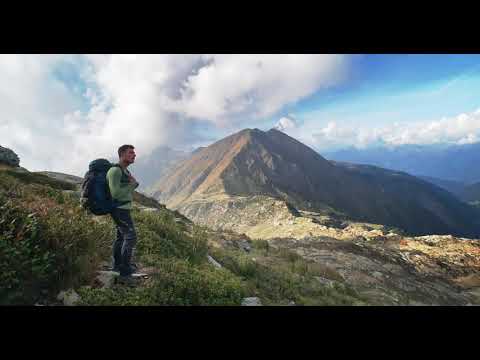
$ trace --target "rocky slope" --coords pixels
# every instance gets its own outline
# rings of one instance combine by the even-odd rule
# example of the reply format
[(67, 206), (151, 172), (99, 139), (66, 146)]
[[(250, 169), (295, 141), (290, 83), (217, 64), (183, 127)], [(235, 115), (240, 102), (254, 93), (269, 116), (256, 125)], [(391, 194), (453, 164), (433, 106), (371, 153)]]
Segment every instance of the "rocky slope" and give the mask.
[[(185, 215), (195, 218), (201, 223), (223, 231), (231, 230), (240, 233), (244, 233), (245, 239), (262, 239), (267, 241), (270, 247), (278, 249), (287, 249), (295, 252), (303, 258), (329, 270), (327, 274), (337, 274), (337, 278), (333, 277), (319, 277), (318, 281), (331, 285), (338, 281), (350, 285), (367, 298), (369, 303), (387, 305), (457, 305), (480, 304), (480, 243), (478, 239), (459, 238), (449, 235), (434, 235), (415, 237), (407, 236), (398, 229), (376, 224), (353, 222), (343, 217), (333, 214), (298, 211), (283, 201), (262, 196), (254, 196), (239, 198), (228, 198), (212, 203), (197, 203), (196, 211), (200, 214), (210, 213), (210, 217), (195, 216), (195, 209), (191, 206)], [(269, 261), (260, 257), (256, 256), (257, 261)], [(201, 207), (210, 207), (207, 212)]]
[(189, 212), (188, 206), (198, 208), (198, 202), (214, 202), (228, 196), (264, 195), (287, 201), (298, 209), (317, 211), (329, 210), (339, 212), (357, 221), (378, 223), (399, 227), (415, 235), (438, 234), (451, 234), (468, 237), (480, 236), (480, 215), (476, 209), (460, 201), (446, 191), (432, 184), (404, 173), (370, 166), (328, 161), (310, 148), (281, 132), (273, 129), (267, 132), (247, 129), (219, 141), (195, 153), (163, 176), (151, 194), (157, 199), (171, 208)]

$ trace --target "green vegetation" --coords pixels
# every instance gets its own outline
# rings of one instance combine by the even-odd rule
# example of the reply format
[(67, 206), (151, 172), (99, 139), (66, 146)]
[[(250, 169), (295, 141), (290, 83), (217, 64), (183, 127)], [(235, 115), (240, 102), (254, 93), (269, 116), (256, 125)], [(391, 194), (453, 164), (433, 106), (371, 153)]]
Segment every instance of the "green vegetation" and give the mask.
[(52, 297), (62, 288), (78, 286), (92, 277), (102, 258), (106, 256), (112, 228), (100, 225), (91, 219), (71, 198), (60, 191), (44, 185), (36, 184), (25, 176), (21, 181), (7, 172), (0, 172), (0, 284), (0, 304), (32, 304), (42, 295)]
[[(209, 248), (209, 233), (203, 228), (195, 225), (162, 206), (156, 204), (158, 211), (152, 212), (135, 209), (132, 213), (137, 228), (138, 240), (135, 255), (136, 262), (154, 269), (152, 276), (134, 288), (117, 284), (110, 288), (99, 288), (94, 278), (103, 261), (110, 261), (111, 246), (115, 235), (115, 227), (109, 216), (95, 217), (89, 214), (79, 206), (78, 195), (61, 190), (73, 190), (68, 183), (31, 173), (18, 173), (6, 170), (0, 173), (0, 304), (33, 304), (42, 299), (52, 303), (60, 290), (74, 288), (80, 295), (82, 305), (240, 305), (242, 298), (249, 296), (259, 296), (266, 305), (283, 305), (292, 300), (301, 305), (340, 305), (361, 304), (362, 300), (353, 290), (341, 284), (342, 279), (334, 270), (306, 261), (294, 252), (270, 248), (267, 241), (257, 240), (252, 242), (253, 248), (251, 254), (237, 249)], [(207, 262), (207, 252), (223, 265), (223, 269), (217, 269)], [(318, 276), (335, 281), (331, 287), (318, 281)], [(151, 199), (141, 199), (143, 206), (152, 206)]]

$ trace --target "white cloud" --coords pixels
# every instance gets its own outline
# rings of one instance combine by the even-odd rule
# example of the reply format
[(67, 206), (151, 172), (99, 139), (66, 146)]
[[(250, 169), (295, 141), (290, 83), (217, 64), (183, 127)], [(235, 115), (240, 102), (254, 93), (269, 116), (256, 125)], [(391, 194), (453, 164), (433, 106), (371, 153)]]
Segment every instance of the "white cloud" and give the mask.
[[(53, 170), (82, 175), (90, 160), (97, 157), (114, 157), (118, 146), (124, 143), (134, 144), (140, 157), (160, 145), (178, 146), (190, 143), (195, 136), (193, 124), (200, 122), (212, 126), (240, 126), (244, 122), (262, 118), (274, 114), (287, 104), (291, 104), (321, 88), (340, 82), (348, 63), (343, 55), (79, 55), (0, 55), (0, 144), (10, 147), (20, 155), (22, 165), (33, 170)], [(69, 62), (87, 85), (80, 100), (91, 104), (86, 111), (79, 106), (78, 83), (71, 89), (63, 82), (51, 75), (60, 62)]]
[(18, 153), (21, 158), (21, 165), (27, 167), (35, 167), (41, 164), (45, 167), (50, 167), (55, 161), (55, 157), (65, 149), (66, 144), (62, 135), (62, 116), (76, 107), (78, 102), (63, 83), (52, 76), (53, 69), (63, 58), (68, 60), (69, 56), (50, 55), (15, 55), (1, 54), (0, 62), (0, 144), (11, 148)]
[(291, 115), (289, 115), (279, 119), (279, 120), (274, 127), (276, 129), (280, 131), (292, 130), (298, 127), (296, 119)]
[[(470, 113), (463, 113), (451, 118), (443, 118), (436, 121), (412, 123), (395, 123), (381, 127), (372, 128), (359, 126), (353, 127), (339, 124), (333, 120), (322, 128), (312, 128), (312, 124), (295, 129), (295, 134), (299, 139), (320, 150), (324, 150), (349, 146), (364, 148), (371, 145), (382, 145), (391, 147), (408, 144), (428, 145), (435, 144), (468, 144), (480, 141), (480, 110)], [(294, 135), (288, 128), (286, 131)]]
[(174, 103), (188, 116), (208, 120), (221, 124), (228, 121), (240, 121), (246, 117), (264, 117), (269, 116), (280, 110), (286, 104), (295, 102), (319, 89), (333, 85), (341, 80), (346, 66), (346, 57), (341, 55), (280, 55), (269, 54), (265, 55), (207, 55), (203, 57), (204, 66), (200, 68), (196, 74), (191, 75), (184, 81), (180, 99)]

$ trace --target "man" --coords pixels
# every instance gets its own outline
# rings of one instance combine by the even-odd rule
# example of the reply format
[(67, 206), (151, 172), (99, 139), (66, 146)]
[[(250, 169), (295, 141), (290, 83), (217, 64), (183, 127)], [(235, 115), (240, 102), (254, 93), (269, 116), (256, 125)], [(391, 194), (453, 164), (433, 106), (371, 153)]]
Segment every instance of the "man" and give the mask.
[(136, 156), (133, 145), (123, 145), (118, 149), (119, 161), (118, 166), (111, 167), (107, 173), (107, 182), (113, 199), (122, 202), (128, 201), (127, 203), (113, 209), (111, 213), (112, 218), (116, 225), (117, 231), (117, 236), (113, 246), (113, 271), (119, 271), (121, 277), (128, 277), (136, 271), (136, 266), (131, 263), (132, 254), (137, 238), (135, 229), (131, 215), (133, 192), (139, 185), (135, 178), (131, 175), (127, 168), (130, 164), (134, 163)]

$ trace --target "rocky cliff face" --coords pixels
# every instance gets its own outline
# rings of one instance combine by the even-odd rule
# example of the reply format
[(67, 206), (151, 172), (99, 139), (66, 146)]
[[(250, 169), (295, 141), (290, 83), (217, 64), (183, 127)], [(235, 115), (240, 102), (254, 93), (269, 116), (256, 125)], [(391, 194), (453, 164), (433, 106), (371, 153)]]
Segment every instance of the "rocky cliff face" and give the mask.
[(3, 164), (8, 165), (14, 167), (18, 167), (20, 163), (20, 160), (18, 156), (15, 152), (10, 149), (0, 146), (0, 164)]

